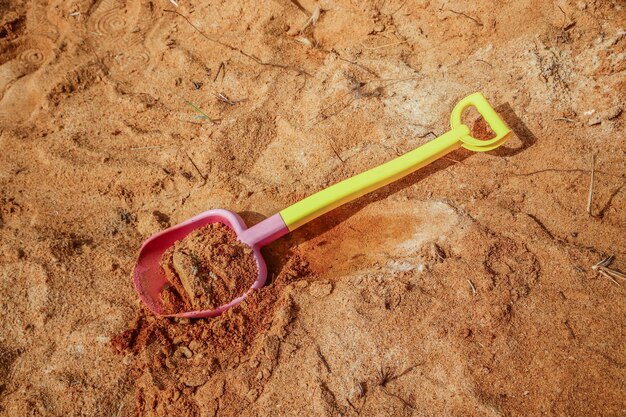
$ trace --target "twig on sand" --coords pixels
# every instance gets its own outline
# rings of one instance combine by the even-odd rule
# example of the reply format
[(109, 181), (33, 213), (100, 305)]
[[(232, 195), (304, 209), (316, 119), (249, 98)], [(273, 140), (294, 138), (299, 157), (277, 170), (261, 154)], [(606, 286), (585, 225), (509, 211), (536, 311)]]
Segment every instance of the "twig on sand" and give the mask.
[(392, 379), (393, 375), (393, 371), (389, 368), (385, 366), (381, 366), (377, 371), (377, 373), (375, 377), (375, 381), (377, 385), (383, 387)]
[(619, 286), (622, 285), (615, 279), (622, 279), (626, 280), (626, 275), (620, 271), (609, 267), (615, 258), (613, 255), (612, 255), (603, 259), (599, 262), (591, 267), (593, 271), (596, 271), (607, 278), (615, 284)]
[(316, 347), (316, 352), (318, 357), (328, 373), (332, 374), (332, 371), (325, 357), (322, 353), (318, 344)]
[(305, 23), (301, 30), (300, 29), (300, 33), (302, 33), (310, 26), (315, 26), (317, 23), (321, 14), (322, 9), (321, 8), (318, 3), (318, 5), (316, 5), (312, 13)]
[(214, 78), (214, 82), (216, 81), (221, 71), (222, 75), (222, 80), (224, 79), (225, 75), (225, 66), (224, 62), (221, 62)]
[(150, 146), (138, 147), (130, 148), (130, 150), (134, 151), (139, 150), (143, 150), (158, 149), (162, 147), (162, 145), (156, 145), (154, 146)]
[(592, 165), (591, 172), (590, 183), (587, 202), (587, 212), (591, 215), (593, 195), (593, 191), (595, 175), (595, 165), (597, 153), (592, 154)]
[(324, 52), (335, 55), (339, 60), (343, 61), (356, 66), (366, 71), (374, 76), (378, 77), (377, 73), (371, 69), (361, 64), (356, 61), (352, 61), (341, 56), (336, 50), (332, 49), (331, 50), (321, 49)]
[(196, 164), (186, 151), (185, 153), (186, 155), (189, 160), (200, 176), (203, 180), (203, 184), (206, 183), (207, 177), (207, 176), (202, 173)]
[(216, 39), (209, 36), (192, 23), (187, 16), (175, 10), (162, 9), (164, 12), (173, 13), (181, 17), (195, 30), (206, 39), (238, 53), (260, 65), (279, 68), (311, 76), (309, 73), (301, 69), (287, 65), (263, 61), (259, 58), (253, 55), (249, 54), (238, 48)]
[(432, 131), (429, 131), (417, 137), (420, 139), (422, 139), (430, 135), (433, 135), (431, 136), (435, 137), (439, 136)]
[(341, 162), (342, 164), (346, 164), (345, 163), (344, 159), (342, 159), (338, 152), (336, 150), (333, 144), (334, 143), (332, 139), (329, 139), (329, 144), (333, 152), (336, 156)]
[(480, 26), (484, 26), (482, 22), (476, 18), (473, 17), (463, 12), (459, 12), (452, 9), (448, 9), (449, 11), (459, 15), (461, 15), (473, 21), (478, 25)]
[(308, 15), (308, 13), (307, 11), (301, 4), (298, 0), (290, 0), (292, 4), (294, 4), (300, 11), (306, 15)]
[(378, 78), (367, 79), (362, 82), (364, 83), (368, 83), (375, 82), (384, 83), (384, 87), (391, 85), (402, 82), (407, 81), (417, 80), (423, 78), (420, 76), (411, 76), (413, 77), (391, 78)]
[(471, 280), (468, 279), (467, 281), (469, 284), (473, 294), (477, 294), (477, 291), (474, 285)]
[(317, 118), (318, 120), (313, 124), (316, 124), (324, 120), (328, 119), (328, 118), (337, 114), (350, 105), (355, 98), (353, 97), (350, 98), (347, 103), (342, 106), (336, 111), (330, 114), (326, 114), (325, 112), (333, 107), (338, 103), (345, 97), (355, 92), (355, 88), (353, 87), (347, 92), (342, 95), (337, 99), (327, 106), (321, 109), (318, 113), (313, 119)]
[(222, 93), (214, 93), (214, 95), (218, 100), (219, 101), (223, 102), (232, 106), (246, 100), (247, 99), (230, 100), (227, 96)]
[(406, 4), (408, 0), (405, 0), (396, 10), (391, 13), (391, 16), (395, 15), (395, 13), (396, 13)]
[(570, 118), (562, 117), (558, 117), (560, 118), (555, 118), (554, 121), (563, 121), (571, 123), (575, 122), (576, 121)]
[(397, 399), (398, 400), (407, 408), (414, 411), (416, 410), (415, 406), (413, 405), (408, 401), (397, 394), (392, 392), (389, 392), (383, 385), (382, 389), (382, 392), (389, 396), (390, 396)]

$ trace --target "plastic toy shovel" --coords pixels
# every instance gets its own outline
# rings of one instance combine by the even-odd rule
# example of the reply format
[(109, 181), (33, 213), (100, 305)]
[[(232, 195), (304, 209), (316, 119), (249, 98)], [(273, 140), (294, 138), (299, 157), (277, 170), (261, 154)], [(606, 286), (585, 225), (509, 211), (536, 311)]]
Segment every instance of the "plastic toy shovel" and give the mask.
[[(220, 222), (230, 227), (237, 235), (239, 240), (249, 246), (253, 251), (258, 269), (257, 279), (246, 293), (224, 305), (212, 310), (186, 312), (169, 315), (175, 317), (199, 318), (216, 316), (244, 300), (249, 293), (264, 286), (267, 274), (267, 269), (260, 250), (264, 246), (323, 214), (337, 207), (405, 176), (461, 147), (478, 152), (488, 151), (496, 148), (505, 142), (510, 130), (481, 93), (475, 93), (461, 100), (454, 108), (451, 115), (451, 130), (423, 145), (393, 160), (331, 186), (298, 202), (249, 228), (238, 215), (228, 210), (218, 209), (207, 211), (179, 224), (154, 235), (145, 241), (140, 251), (133, 275), (134, 286), (140, 297), (150, 310), (159, 315), (164, 313), (160, 295), (161, 290), (168, 282), (159, 264), (162, 254), (177, 241), (182, 239), (195, 229), (213, 222)], [(461, 121), (462, 111), (474, 105), (496, 135), (491, 140), (480, 140), (471, 136), (470, 129)]]

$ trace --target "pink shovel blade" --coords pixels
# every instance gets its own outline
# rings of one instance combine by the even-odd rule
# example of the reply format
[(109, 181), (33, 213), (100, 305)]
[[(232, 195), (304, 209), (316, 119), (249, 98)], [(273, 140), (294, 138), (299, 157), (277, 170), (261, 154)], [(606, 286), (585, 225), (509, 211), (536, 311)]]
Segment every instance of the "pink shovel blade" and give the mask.
[[(260, 251), (261, 247), (289, 232), (279, 214), (270, 217), (249, 229), (239, 215), (224, 209), (217, 209), (204, 212), (184, 222), (162, 231), (152, 236), (143, 243), (133, 273), (133, 279), (134, 287), (140, 298), (153, 313), (170, 317), (200, 318), (207, 317), (215, 317), (244, 300), (250, 292), (263, 287), (267, 276), (267, 267)], [(168, 281), (160, 265), (160, 259), (164, 252), (177, 241), (182, 239), (194, 230), (210, 223), (219, 222), (231, 228), (236, 234), (239, 240), (251, 248), (256, 262), (258, 272), (256, 280), (248, 291), (230, 302), (212, 310), (204, 310), (165, 315), (161, 297), (161, 291)]]

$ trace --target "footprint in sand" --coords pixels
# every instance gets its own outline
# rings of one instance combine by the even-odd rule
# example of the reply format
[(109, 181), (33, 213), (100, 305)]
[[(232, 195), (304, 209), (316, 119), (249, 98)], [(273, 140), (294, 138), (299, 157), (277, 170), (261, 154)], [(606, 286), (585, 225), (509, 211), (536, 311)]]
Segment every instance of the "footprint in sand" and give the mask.
[(24, 64), (30, 67), (34, 66), (35, 67), (39, 67), (45, 62), (46, 58), (46, 53), (42, 50), (38, 48), (30, 48), (23, 51), (19, 54), (19, 60)]
[(1, 110), (0, 121), (3, 125), (27, 118), (36, 107), (40, 104), (43, 97), (40, 79), (42, 70), (53, 57), (54, 45), (49, 38), (42, 36), (31, 36), (15, 45), (13, 55), (8, 57), (0, 67), (0, 106)]
[(2, 58), (0, 68), (0, 92), (8, 87), (10, 83), (35, 71), (41, 67), (52, 57), (53, 45), (51, 41), (46, 37), (38, 36), (32, 36), (18, 43), (13, 44)]
[(8, 83), (4, 85), (9, 88), (9, 83), (11, 84), (25, 77), (34, 73), (42, 67), (48, 61), (52, 54), (51, 50), (46, 46), (39, 47), (33, 45), (45, 45), (45, 42), (39, 42), (27, 46), (22, 49), (14, 60), (11, 66), (13, 79), (5, 78)]
[(97, 33), (101, 35), (107, 35), (113, 37), (122, 37), (129, 24), (126, 14), (125, 9), (119, 8), (114, 8), (97, 14), (94, 18), (95, 20), (95, 28)]
[(145, 68), (150, 61), (150, 54), (146, 48), (140, 47), (115, 55), (114, 60), (123, 70), (128, 70)]

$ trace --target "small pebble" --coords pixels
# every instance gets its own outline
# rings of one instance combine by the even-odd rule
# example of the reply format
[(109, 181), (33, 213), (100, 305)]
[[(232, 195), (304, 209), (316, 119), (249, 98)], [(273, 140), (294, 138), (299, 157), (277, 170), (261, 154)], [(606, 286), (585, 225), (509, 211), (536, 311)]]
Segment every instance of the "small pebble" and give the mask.
[(197, 340), (193, 340), (189, 343), (188, 347), (194, 352), (198, 352), (202, 347), (202, 344)]
[(193, 353), (188, 347), (184, 346), (180, 346), (178, 350), (184, 357), (188, 359), (192, 357), (193, 355)]
[(472, 333), (471, 329), (467, 328), (465, 328), (460, 331), (460, 333), (461, 337), (466, 338), (470, 337), (472, 334)]

